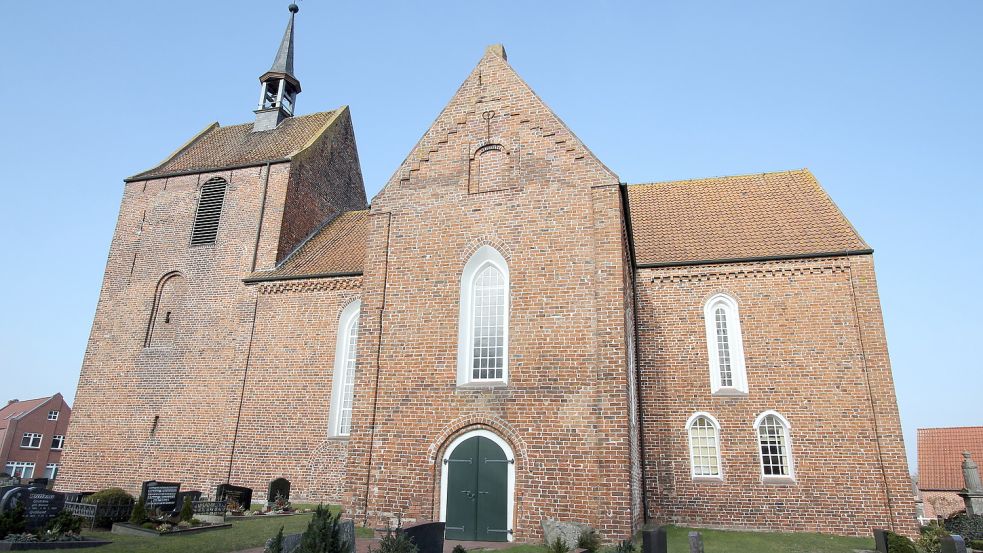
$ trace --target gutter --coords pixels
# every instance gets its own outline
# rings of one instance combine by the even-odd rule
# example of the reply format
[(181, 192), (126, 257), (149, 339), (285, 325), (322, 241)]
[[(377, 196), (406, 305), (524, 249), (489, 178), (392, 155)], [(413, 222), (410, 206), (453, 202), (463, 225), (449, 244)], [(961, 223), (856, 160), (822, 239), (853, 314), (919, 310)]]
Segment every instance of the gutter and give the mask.
[(673, 267), (707, 265), (739, 263), (770, 261), (793, 260), (811, 258), (823, 258), (847, 256), (869, 255), (874, 253), (874, 249), (869, 249), (838, 251), (834, 252), (822, 252), (798, 254), (790, 254), (767, 256), (732, 258), (727, 258), (704, 260), (695, 260), (654, 263), (636, 264), (635, 269)]
[(287, 163), (291, 161), (289, 157), (276, 159), (239, 164), (229, 165), (210, 168), (199, 168), (152, 175), (148, 175), (141, 173), (122, 180), (126, 183), (189, 175), (249, 168), (256, 167), (261, 167), (274, 164)]
[(363, 271), (355, 271), (353, 272), (320, 273), (301, 275), (271, 275), (265, 276), (247, 277), (241, 280), (245, 284), (250, 284), (268, 282), (286, 281), (312, 279), (351, 277), (362, 276)]

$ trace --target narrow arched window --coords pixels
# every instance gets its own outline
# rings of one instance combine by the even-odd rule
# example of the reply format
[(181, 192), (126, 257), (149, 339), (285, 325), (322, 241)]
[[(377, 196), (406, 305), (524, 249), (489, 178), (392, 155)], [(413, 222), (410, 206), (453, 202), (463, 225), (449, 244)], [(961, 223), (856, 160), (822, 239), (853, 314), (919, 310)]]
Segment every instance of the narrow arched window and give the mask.
[(721, 461), (719, 443), (719, 425), (713, 417), (705, 413), (696, 413), (687, 421), (691, 464), (691, 473), (694, 478), (706, 477), (721, 478)]
[(768, 411), (758, 416), (755, 422), (754, 426), (758, 436), (761, 470), (762, 477), (766, 479), (771, 478), (794, 478), (790, 434), (790, 426), (787, 420), (779, 414), (773, 411)]
[(335, 436), (348, 436), (351, 430), (353, 410), (356, 370), (358, 329), (360, 308), (360, 301), (355, 301), (348, 305), (342, 312), (339, 318), (336, 348), (334, 378), (332, 384), (332, 405), (329, 421), (329, 434)]
[(183, 320), (183, 312), (185, 307), (186, 285), (185, 278), (179, 273), (169, 273), (160, 280), (155, 295), (145, 342), (145, 347), (165, 347), (173, 345)]
[(737, 302), (726, 294), (717, 294), (708, 300), (704, 307), (704, 313), (710, 370), (711, 392), (720, 395), (740, 395), (748, 392), (741, 330)]
[(509, 298), (509, 274), (506, 262), (498, 251), (487, 245), (478, 249), (465, 266), (462, 273), (459, 336), (459, 359), (458, 384), (507, 381)]
[(219, 226), (227, 185), (224, 179), (216, 177), (208, 180), (201, 188), (192, 231), (191, 240), (191, 246), (211, 244), (215, 243)]

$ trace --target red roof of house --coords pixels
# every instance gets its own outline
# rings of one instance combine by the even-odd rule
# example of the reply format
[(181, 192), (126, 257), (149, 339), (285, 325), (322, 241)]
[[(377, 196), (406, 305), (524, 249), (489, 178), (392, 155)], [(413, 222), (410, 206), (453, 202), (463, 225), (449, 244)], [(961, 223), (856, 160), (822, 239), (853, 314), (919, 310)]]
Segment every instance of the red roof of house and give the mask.
[(959, 427), (918, 429), (917, 441), (918, 453), (918, 486), (921, 491), (936, 490), (957, 491), (965, 487), (962, 471), (963, 450), (971, 452), (973, 460), (983, 465), (983, 425), (975, 427)]
[(6, 429), (9, 425), (9, 421), (18, 419), (22, 417), (48, 401), (55, 396), (49, 396), (29, 400), (13, 401), (9, 403), (4, 407), (0, 409), (0, 430)]

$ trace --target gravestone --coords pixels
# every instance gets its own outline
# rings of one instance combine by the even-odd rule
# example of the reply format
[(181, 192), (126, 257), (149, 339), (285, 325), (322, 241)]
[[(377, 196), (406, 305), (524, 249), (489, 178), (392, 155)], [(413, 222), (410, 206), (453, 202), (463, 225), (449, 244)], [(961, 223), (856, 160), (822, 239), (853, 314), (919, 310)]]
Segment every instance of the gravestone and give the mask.
[(883, 529), (874, 529), (875, 550), (879, 553), (888, 553), (888, 548), (887, 541), (888, 531)]
[(290, 481), (284, 478), (277, 478), (270, 482), (268, 490), (268, 496), (267, 501), (268, 505), (272, 505), (277, 499), (278, 495), (282, 496), (285, 500), (289, 501), (290, 495), (290, 490), (291, 486)]
[(957, 535), (944, 536), (941, 541), (942, 549), (942, 553), (967, 553), (967, 548), (962, 537)]
[(234, 501), (244, 509), (249, 509), (251, 504), (252, 489), (247, 487), (236, 486), (229, 484), (221, 484), (216, 489), (216, 500), (223, 500), (227, 502), (231, 500)]
[(49, 478), (35, 478), (29, 481), (29, 485), (44, 488), (48, 486), (49, 482)]
[(28, 493), (28, 487), (24, 486), (5, 486), (0, 489), (0, 513), (13, 509), (19, 504), (22, 503), (23, 499)]
[(340, 526), (339, 537), (343, 544), (343, 548), (342, 553), (355, 553), (355, 528), (353, 520), (341, 520), (339, 526)]
[(578, 544), (581, 533), (591, 528), (587, 525), (574, 522), (563, 522), (550, 518), (546, 518), (541, 521), (544, 532), (545, 545), (550, 546), (558, 537), (571, 550), (576, 549)]
[(30, 487), (24, 501), (26, 526), (28, 530), (35, 530), (43, 527), (63, 510), (65, 505), (65, 494), (48, 490), (40, 487)]
[(431, 522), (418, 524), (406, 527), (401, 530), (403, 534), (412, 539), (417, 548), (419, 553), (442, 553), (444, 545), (445, 522)]
[(142, 484), (141, 493), (145, 500), (145, 505), (146, 509), (157, 509), (163, 512), (171, 512), (175, 510), (177, 506), (177, 497), (180, 487), (180, 483), (163, 482), (153, 481), (147, 481)]
[(96, 492), (71, 492), (66, 494), (66, 501), (69, 502), (80, 503), (86, 497), (94, 494)]
[(704, 546), (701, 534), (698, 532), (692, 531), (688, 533), (689, 547), (690, 553), (704, 553)]
[(668, 553), (666, 527), (660, 527), (653, 530), (646, 530), (642, 532), (642, 553)]

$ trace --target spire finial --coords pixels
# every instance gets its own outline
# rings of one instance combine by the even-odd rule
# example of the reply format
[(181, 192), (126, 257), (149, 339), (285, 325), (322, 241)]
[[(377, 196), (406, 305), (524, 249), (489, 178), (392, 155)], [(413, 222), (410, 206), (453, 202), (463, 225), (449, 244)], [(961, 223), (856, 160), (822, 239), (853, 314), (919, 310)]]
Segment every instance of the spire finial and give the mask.
[(298, 4), (292, 3), (288, 6), (288, 9), (291, 13), (296, 14), (299, 10)]

